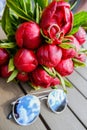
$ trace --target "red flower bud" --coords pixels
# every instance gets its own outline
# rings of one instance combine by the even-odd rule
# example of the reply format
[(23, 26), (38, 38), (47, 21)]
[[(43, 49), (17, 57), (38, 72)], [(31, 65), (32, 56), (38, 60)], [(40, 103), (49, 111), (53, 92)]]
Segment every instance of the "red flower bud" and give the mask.
[(74, 45), (75, 48), (63, 49), (62, 50), (63, 59), (72, 58), (76, 56), (77, 56), (78, 52), (80, 48), (79, 42), (77, 40), (74, 36), (69, 36), (68, 35), (67, 40), (69, 40), (71, 41), (67, 43)]
[(1, 67), (1, 77), (6, 78), (8, 78), (11, 74), (13, 72), (8, 72), (8, 65), (5, 65)]
[(87, 61), (86, 60), (86, 54), (82, 53), (83, 54), (78, 54), (75, 58), (83, 62)]
[(85, 31), (81, 26), (78, 31), (78, 33), (77, 31), (74, 35), (79, 42), (80, 46), (81, 45), (86, 41), (87, 37), (87, 35)]
[(32, 71), (37, 67), (38, 63), (35, 55), (33, 51), (25, 49), (19, 49), (15, 55), (14, 58), (14, 64), (19, 71), (27, 72), (31, 72)]
[(7, 51), (5, 49), (1, 48), (0, 49), (0, 65), (6, 64), (7, 63), (9, 59), (9, 55)]
[(37, 68), (31, 73), (30, 78), (31, 76), (31, 81), (34, 85), (39, 86), (46, 88), (51, 86), (58, 85), (60, 82), (58, 78), (54, 78), (49, 75), (46, 71), (41, 68)]
[(67, 76), (71, 74), (73, 72), (74, 68), (73, 63), (71, 59), (62, 59), (61, 61), (55, 68), (58, 72), (59, 74), (60, 72), (61, 76)]
[(64, 35), (70, 32), (71, 28), (72, 28), (73, 18), (72, 12), (70, 10), (70, 5), (67, 3), (62, 1), (58, 2), (56, 1), (54, 1), (48, 5), (45, 9), (42, 15), (41, 21), (40, 25), (44, 34), (48, 37), (53, 40), (53, 43), (57, 44), (61, 43), (61, 40)]
[(60, 80), (57, 78), (53, 78), (51, 82), (51, 86), (59, 85), (60, 84)]
[(19, 72), (17, 76), (17, 79), (23, 82), (25, 82), (29, 80), (29, 78), (28, 73), (23, 72)]
[(49, 44), (42, 46), (38, 49), (37, 53), (37, 57), (39, 64), (44, 65), (48, 67), (55, 67), (60, 61), (62, 56), (62, 52), (60, 48), (55, 45), (47, 45)]
[(17, 30), (16, 33), (15, 37), (16, 39), (17, 44), (19, 47), (23, 47), (27, 49), (34, 49), (39, 47), (37, 46), (39, 46), (41, 42), (40, 29), (39, 25), (34, 22), (33, 22), (29, 21), (31, 22), (26, 22), (21, 24)]

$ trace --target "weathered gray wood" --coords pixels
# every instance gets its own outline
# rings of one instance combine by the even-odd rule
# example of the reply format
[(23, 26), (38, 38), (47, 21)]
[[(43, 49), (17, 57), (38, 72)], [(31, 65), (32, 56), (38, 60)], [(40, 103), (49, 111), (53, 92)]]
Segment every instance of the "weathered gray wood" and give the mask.
[(51, 130), (85, 130), (85, 129), (82, 125), (73, 114), (68, 108), (64, 109), (66, 110), (59, 114), (58, 115), (52, 112), (51, 111), (49, 108), (47, 108), (46, 104), (43, 102), (42, 101), (41, 108), (41, 113), (43, 117), (49, 126), (50, 126)]
[(23, 127), (18, 125), (12, 120), (8, 120), (6, 117), (10, 111), (10, 103), (19, 97), (23, 95), (23, 93), (17, 84), (12, 82), (8, 84), (7, 84), (5, 80), (0, 78), (0, 130), (25, 130), (23, 129), (30, 130), (37, 130), (35, 129), (40, 130), (46, 130), (46, 129), (41, 120), (40, 119), (40, 118), (37, 119), (35, 123), (29, 126), (27, 126)]
[(72, 84), (76, 86), (75, 87), (87, 98), (87, 81), (81, 77), (78, 73), (74, 71), (69, 77), (68, 75), (68, 79), (72, 82), (70, 83), (74, 83)]
[(83, 78), (87, 80), (87, 67), (83, 67), (81, 68), (76, 69), (77, 72), (81, 74), (82, 77), (85, 77)]
[(20, 83), (22, 87), (24, 90), (24, 92), (25, 90), (27, 94), (30, 94), (28, 93), (33, 94), (37, 96), (42, 96), (43, 94), (43, 96), (48, 94), (48, 93), (52, 91), (52, 88), (41, 88), (36, 90), (29, 86), (28, 84), (24, 83)]
[(73, 89), (69, 89), (68, 92), (68, 98), (69, 102), (68, 103), (70, 107), (78, 117), (83, 123), (87, 128), (87, 99), (85, 99), (74, 87)]

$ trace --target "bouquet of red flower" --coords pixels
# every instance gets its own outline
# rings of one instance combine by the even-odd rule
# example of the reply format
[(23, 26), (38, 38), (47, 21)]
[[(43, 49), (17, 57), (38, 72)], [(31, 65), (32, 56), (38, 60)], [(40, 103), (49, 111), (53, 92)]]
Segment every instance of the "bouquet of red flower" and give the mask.
[(20, 80), (18, 81), (28, 82), (31, 86), (36, 88), (41, 87), (47, 88), (48, 87), (54, 87), (60, 84), (63, 86), (64, 91), (66, 91), (66, 86), (70, 87), (71, 85), (67, 79), (64, 77), (69, 75), (73, 72), (74, 68), (74, 67), (78, 67), (85, 66), (85, 63), (87, 51), (81, 46), (85, 43), (86, 39), (86, 33), (84, 29), (86, 27), (84, 26), (87, 21), (87, 12), (82, 11), (76, 14), (73, 14), (69, 3), (62, 0), (55, 0), (51, 1), (45, 0), (7, 0), (6, 3), (5, 9), (2, 17), (1, 24), (2, 28), (6, 34), (7, 38), (8, 39), (0, 40), (0, 73), (1, 77), (6, 78), (8, 78), (7, 82), (9, 82), (15, 79)]

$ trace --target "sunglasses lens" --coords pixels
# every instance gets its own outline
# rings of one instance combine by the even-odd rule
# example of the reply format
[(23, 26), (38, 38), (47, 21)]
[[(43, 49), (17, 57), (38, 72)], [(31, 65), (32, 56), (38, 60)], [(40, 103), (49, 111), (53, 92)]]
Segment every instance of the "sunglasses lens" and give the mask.
[(48, 102), (47, 103), (50, 108), (53, 112), (58, 113), (64, 110), (64, 109), (67, 104), (66, 94), (65, 94), (63, 90), (59, 89), (57, 90), (55, 90), (50, 93), (48, 97)]
[(27, 95), (27, 96), (22, 97), (18, 99), (13, 108), (13, 115), (16, 122), (21, 125), (29, 125), (34, 122), (36, 118), (37, 118), (40, 112), (40, 103), (39, 99), (35, 96), (31, 95)]

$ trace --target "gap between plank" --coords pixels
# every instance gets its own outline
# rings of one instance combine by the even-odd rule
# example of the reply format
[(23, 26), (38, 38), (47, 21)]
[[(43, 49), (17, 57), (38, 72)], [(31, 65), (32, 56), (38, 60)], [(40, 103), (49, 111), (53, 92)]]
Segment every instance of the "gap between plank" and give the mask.
[(79, 118), (71, 108), (68, 104), (67, 106), (69, 109), (73, 114), (79, 121), (83, 126), (86, 130), (87, 130), (87, 127), (85, 125)]

